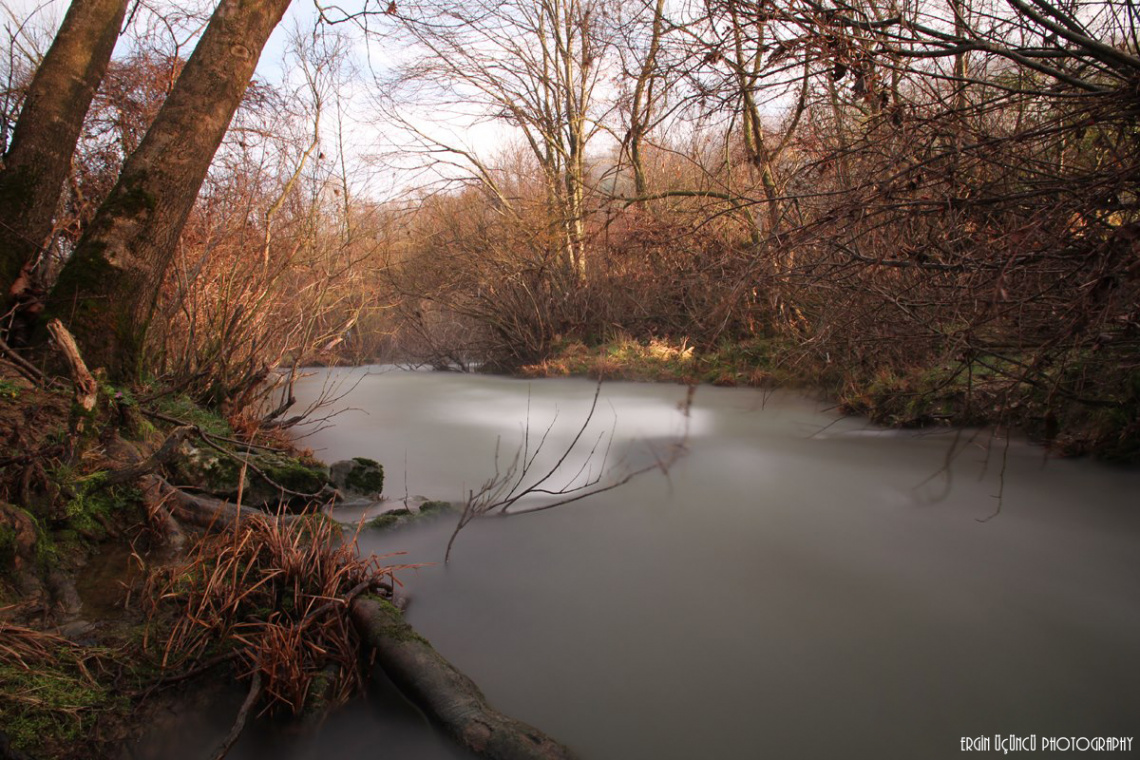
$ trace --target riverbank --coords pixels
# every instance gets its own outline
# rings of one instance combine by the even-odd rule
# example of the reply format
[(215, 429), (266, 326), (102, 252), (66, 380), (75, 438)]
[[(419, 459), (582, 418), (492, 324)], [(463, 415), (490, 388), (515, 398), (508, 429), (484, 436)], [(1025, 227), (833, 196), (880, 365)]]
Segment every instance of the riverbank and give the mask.
[[(339, 533), (316, 515), (310, 520), (261, 526), (256, 512), (284, 491), (319, 490), (327, 481), (327, 471), (302, 453), (285, 449), (282, 437), (266, 434), (239, 439), (227, 419), (174, 393), (150, 388), (139, 394), (98, 381), (90, 408), (82, 408), (67, 380), (43, 378), (39, 383), (7, 371), (0, 379), (0, 434), (8, 446), (0, 465), (0, 756), (7, 758), (116, 758), (172, 690), (194, 679), (196, 669), (247, 682), (250, 662), (264, 658), (261, 641), (270, 641), (306, 614), (305, 599), (336, 599), (348, 584), (387, 575), (386, 568), (361, 567)], [(226, 540), (240, 539), (240, 552), (210, 531), (192, 528), (195, 506), (208, 524), (223, 522), (208, 512), (235, 491), (248, 507), (245, 530), (232, 532)], [(327, 663), (317, 658), (289, 677), (308, 689), (316, 675), (328, 680)], [(216, 584), (223, 557), (244, 558), (228, 584)], [(332, 585), (313, 579), (320, 557), (339, 575)], [(356, 648), (340, 652), (355, 674)], [(304, 583), (288, 586), (290, 564)], [(328, 645), (320, 636), (305, 635), (306, 644)], [(308, 699), (290, 705), (300, 711)], [(313, 696), (329, 696), (314, 686)]]
[[(260, 710), (305, 715), (339, 703), (361, 687), (360, 637), (343, 622), (353, 594), (392, 589), (391, 568), (372, 557), (360, 557), (339, 526), (321, 514), (321, 506), (337, 495), (329, 468), (294, 448), (281, 431), (232, 421), (169, 389), (113, 387), (81, 366), (74, 381), (7, 371), (0, 378), (0, 434), (9, 447), (0, 462), (0, 731), (4, 758), (116, 758), (169, 692), (207, 673), (245, 683)], [(361, 465), (344, 474), (380, 491), (382, 470)]]
[[(151, 388), (136, 393), (97, 381), (80, 384), (3, 374), (0, 434), (12, 446), (0, 467), (0, 759), (118, 758), (182, 693), (201, 682), (238, 684), (248, 692), (218, 747), (201, 746), (202, 756), (223, 757), (255, 713), (312, 725), (365, 688), (373, 658), (385, 663), (387, 677), (410, 684), (413, 700), (462, 747), (488, 758), (570, 757), (569, 751), (536, 729), (494, 711), (475, 686), (399, 619), (396, 572), (407, 568), (356, 548), (362, 526), (348, 530), (328, 514), (329, 507), (345, 499), (377, 505), (385, 484), (382, 464), (357, 455), (327, 466), (295, 447), (279, 428), (251, 425), (248, 416), (225, 417), (167, 389)], [(438, 512), (447, 504), (413, 501), (366, 528)], [(461, 715), (441, 709), (458, 701), (466, 705)], [(494, 726), (489, 739), (478, 726)]]
[(895, 428), (1004, 426), (1019, 431), (1059, 456), (1089, 455), (1106, 461), (1140, 465), (1140, 368), (1120, 366), (1116, 395), (1088, 399), (1067, 392), (1064, 380), (1085, 371), (1077, 362), (1047, 370), (1034, 367), (1032, 374), (1024, 361), (990, 355), (961, 356), (953, 360), (896, 367), (880, 364), (843, 366), (802, 347), (775, 338), (723, 344), (702, 351), (684, 341), (622, 337), (594, 345), (572, 340), (555, 345), (545, 361), (520, 367), (518, 373), (526, 377), (584, 376), (599, 379), (700, 384), (733, 387), (791, 388), (818, 392), (833, 401), (842, 413), (866, 416), (876, 423)]

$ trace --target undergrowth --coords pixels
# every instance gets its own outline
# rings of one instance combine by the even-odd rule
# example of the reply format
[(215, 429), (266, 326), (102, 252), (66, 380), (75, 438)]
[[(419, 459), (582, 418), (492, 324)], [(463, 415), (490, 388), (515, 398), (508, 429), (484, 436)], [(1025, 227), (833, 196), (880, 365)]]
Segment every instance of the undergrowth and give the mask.
[(699, 350), (684, 339), (678, 341), (665, 338), (636, 339), (629, 336), (622, 336), (607, 342), (590, 346), (580, 341), (567, 341), (554, 346), (549, 357), (538, 363), (521, 367), (521, 374), (532, 377), (582, 375), (601, 380), (616, 380), (683, 383), (688, 384), (706, 383), (723, 386), (762, 386), (795, 384), (798, 376), (785, 365), (786, 360), (775, 339), (758, 338), (744, 343), (725, 342), (711, 349)]
[(191, 548), (185, 559), (152, 574), (143, 593), (153, 633), (149, 646), (165, 671), (190, 670), (215, 661), (231, 660), (243, 677), (259, 684), (267, 710), (299, 714), (313, 699), (327, 706), (342, 702), (361, 686), (358, 636), (344, 612), (353, 597), (376, 588), (391, 588), (397, 567), (384, 565), (381, 558), (357, 555), (355, 536), (343, 541), (340, 526), (322, 515), (314, 514), (290, 521), (249, 517), (234, 529), (205, 537)]

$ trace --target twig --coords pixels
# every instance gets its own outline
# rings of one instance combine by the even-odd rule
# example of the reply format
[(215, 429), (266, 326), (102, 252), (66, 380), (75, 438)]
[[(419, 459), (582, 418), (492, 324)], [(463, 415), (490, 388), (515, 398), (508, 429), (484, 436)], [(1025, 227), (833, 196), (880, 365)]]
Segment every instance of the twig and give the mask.
[(217, 441), (221, 441), (279, 453), (284, 450), (241, 441), (209, 433), (200, 427), (161, 413), (150, 410), (143, 410), (143, 413), (154, 418), (180, 425), (188, 428), (195, 434), (208, 446), (253, 472), (259, 477), (284, 494), (304, 498), (314, 498), (322, 495), (324, 490), (311, 493), (300, 492), (289, 489), (278, 483), (261, 469), (244, 457), (240, 456), (220, 445)]
[(211, 658), (205, 662), (186, 671), (157, 679), (147, 689), (148, 694), (156, 688), (167, 686), (193, 678), (231, 660), (235, 659), (242, 651), (235, 649)]
[[(587, 475), (585, 483), (573, 485), (586, 470), (597, 453), (603, 436), (592, 447), (585, 462), (563, 487), (557, 489), (547, 486), (581, 440), (595, 413), (601, 389), (599, 382), (586, 418), (571, 441), (556, 460), (555, 464), (533, 483), (525, 485), (530, 470), (544, 446), (551, 429), (547, 428), (534, 451), (529, 453), (529, 411), (523, 442), (505, 473), (500, 471), (498, 465), (498, 446), (496, 446), (496, 473), (477, 492), (471, 491), (458, 521), (447, 543), (444, 562), (448, 563), (455, 540), (462, 529), (474, 519), (493, 513), (502, 516), (512, 516), (549, 510), (613, 490), (650, 471), (658, 470), (667, 475), (670, 467), (684, 454), (688, 436), (690, 412), (696, 386), (689, 386), (685, 401), (679, 405), (685, 420), (685, 427), (679, 439), (671, 445), (669, 455), (663, 458), (655, 456), (654, 463), (628, 472), (612, 483), (600, 485), (606, 471), (605, 464), (613, 438), (612, 433), (606, 447), (602, 465), (596, 475)], [(508, 510), (526, 496), (537, 494), (557, 497), (553, 502), (515, 511)]]
[(306, 626), (328, 612), (340, 607), (346, 608), (355, 598), (377, 584), (372, 578), (361, 582), (346, 594), (339, 598), (332, 600), (309, 612), (302, 620), (302, 627)]
[(1008, 457), (1010, 446), (1010, 435), (1007, 431), (1002, 454), (1002, 463), (999, 475), (999, 486), (998, 493), (992, 497), (996, 499), (996, 506), (994, 512), (984, 518), (976, 518), (977, 522), (984, 523), (988, 522), (1001, 514), (1004, 498), (1005, 479), (1008, 465)]
[(285, 449), (263, 445), (206, 432), (199, 426), (184, 420), (149, 409), (140, 410), (145, 415), (174, 425), (192, 427), (195, 433), (203, 437), (208, 437), (214, 440), (241, 446), (247, 446), (277, 453), (285, 452)]
[(254, 670), (251, 680), (250, 690), (238, 713), (230, 732), (213, 756), (213, 760), (223, 760), (232, 746), (237, 740), (244, 729), (250, 711), (262, 691), (262, 680), (260, 670)]
[(21, 356), (14, 350), (0, 337), (0, 351), (8, 362), (23, 376), (34, 384), (40, 387), (45, 387), (51, 382), (41, 371)]

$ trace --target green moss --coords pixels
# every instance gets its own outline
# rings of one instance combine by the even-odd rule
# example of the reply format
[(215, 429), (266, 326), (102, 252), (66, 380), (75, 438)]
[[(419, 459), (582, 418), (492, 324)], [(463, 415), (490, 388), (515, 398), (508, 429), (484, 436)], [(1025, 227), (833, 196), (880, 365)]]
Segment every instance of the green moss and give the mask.
[(65, 666), (65, 661), (54, 661), (28, 669), (15, 664), (0, 664), (0, 724), (16, 749), (34, 756), (46, 756), (54, 750), (86, 741), (100, 713), (108, 710), (125, 709), (126, 701), (107, 688)]
[(231, 437), (233, 432), (229, 423), (224, 417), (199, 405), (185, 395), (163, 397), (155, 402), (156, 410), (163, 414), (197, 426), (209, 434), (225, 437)]
[(384, 474), (382, 465), (373, 460), (362, 457), (356, 457), (352, 460), (355, 464), (346, 477), (346, 485), (350, 488), (363, 493), (383, 493)]
[(21, 390), (20, 386), (9, 380), (0, 377), (0, 399), (9, 400), (14, 400), (20, 397)]
[(368, 527), (375, 530), (384, 530), (392, 528), (401, 522), (399, 517), (390, 513), (386, 513), (375, 518), (368, 522)]
[(373, 529), (380, 530), (388, 529), (404, 523), (413, 517), (413, 513), (407, 509), (396, 509), (380, 515), (368, 522), (368, 527)]
[(271, 480), (289, 490), (304, 494), (316, 494), (329, 482), (327, 473), (324, 467), (317, 464), (307, 463), (298, 459), (285, 457), (266, 457), (258, 463), (261, 468)]
[[(142, 495), (138, 489), (131, 486), (106, 486), (107, 472), (100, 471), (71, 482), (61, 481), (73, 495), (65, 505), (66, 523), (60, 530), (70, 530), (86, 537), (99, 539), (105, 536), (107, 524), (115, 522), (132, 522), (141, 515)], [(63, 467), (56, 471), (58, 476), (66, 472)]]
[(241, 465), (235, 460), (219, 455), (206, 460), (201, 470), (204, 486), (215, 493), (236, 492), (241, 471)]
[(154, 194), (145, 189), (146, 173), (140, 173), (139, 175), (122, 179), (118, 192), (112, 194), (105, 203), (104, 210), (114, 216), (134, 216), (155, 210), (157, 200)]
[(454, 511), (454, 507), (450, 502), (433, 500), (423, 503), (420, 507), (420, 515), (426, 515), (437, 514)]
[(42, 570), (47, 571), (57, 568), (61, 564), (62, 553), (55, 541), (53, 535), (42, 529), (37, 520), (37, 534), (34, 546), (34, 553), (36, 565)]
[(397, 509), (381, 514), (367, 523), (368, 528), (379, 530), (390, 529), (416, 520), (430, 518), (443, 514), (452, 512), (456, 509), (451, 503), (443, 501), (426, 501), (414, 512), (409, 509)]
[(380, 612), (372, 618), (372, 623), (383, 636), (398, 641), (417, 642), (430, 648), (431, 644), (404, 621), (403, 614), (397, 607), (387, 600), (377, 595), (371, 594), (366, 596), (380, 607)]

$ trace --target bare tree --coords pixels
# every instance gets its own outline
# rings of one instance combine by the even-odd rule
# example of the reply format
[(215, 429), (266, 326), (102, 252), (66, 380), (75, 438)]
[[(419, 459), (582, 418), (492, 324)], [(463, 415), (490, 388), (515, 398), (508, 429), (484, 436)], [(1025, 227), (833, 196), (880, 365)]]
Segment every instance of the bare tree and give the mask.
[[(611, 105), (600, 102), (597, 89), (607, 71), (611, 42), (610, 6), (603, 0), (512, 0), (508, 2), (448, 2), (421, 5), (402, 4), (397, 17), (398, 31), (414, 55), (390, 83), (396, 115), (410, 103), (419, 111), (447, 109), (480, 124), (504, 124), (517, 130), (542, 174), (548, 208), (563, 269), (573, 280), (582, 281), (588, 268), (585, 233), (588, 182), (587, 155), (589, 144), (601, 132), (600, 120)], [(403, 124), (413, 127), (417, 140), (435, 155), (446, 152), (475, 169), (480, 180), (492, 189), (509, 213), (510, 201), (497, 186), (478, 151), (415, 126), (405, 110)]]

